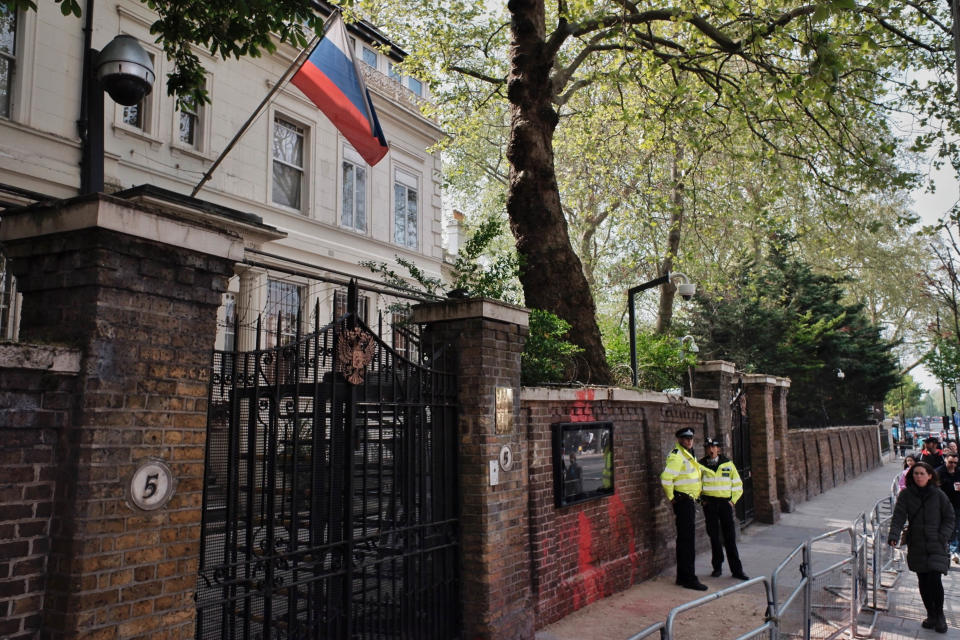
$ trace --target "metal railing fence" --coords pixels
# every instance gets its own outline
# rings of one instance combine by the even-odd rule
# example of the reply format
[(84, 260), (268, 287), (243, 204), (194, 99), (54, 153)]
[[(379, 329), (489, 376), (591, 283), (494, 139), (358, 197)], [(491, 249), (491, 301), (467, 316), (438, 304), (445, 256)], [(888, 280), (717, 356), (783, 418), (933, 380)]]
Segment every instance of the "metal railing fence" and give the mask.
[[(741, 634), (735, 640), (763, 637), (771, 639), (824, 640), (843, 637), (850, 638), (868, 638), (875, 627), (881, 601), (879, 594), (895, 585), (902, 570), (901, 554), (886, 543), (894, 502), (892, 495), (877, 501), (868, 516), (861, 512), (850, 527), (835, 529), (811, 538), (791, 551), (772, 573), (770, 579), (758, 577), (680, 605), (670, 611), (665, 622), (651, 625), (628, 639), (641, 640), (659, 636), (660, 640), (680, 640), (674, 628), (680, 614), (741, 592), (762, 583), (766, 600), (756, 605), (765, 607), (764, 622), (752, 629), (735, 631)], [(860, 619), (865, 610), (873, 616), (868, 624), (861, 624)]]

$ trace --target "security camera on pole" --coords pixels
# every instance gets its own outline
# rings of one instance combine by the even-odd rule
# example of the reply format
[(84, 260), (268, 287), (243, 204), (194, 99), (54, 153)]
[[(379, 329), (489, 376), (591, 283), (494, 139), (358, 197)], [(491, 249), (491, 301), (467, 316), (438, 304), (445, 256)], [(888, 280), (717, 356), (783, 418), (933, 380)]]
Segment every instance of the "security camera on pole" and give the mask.
[(135, 105), (151, 92), (156, 77), (151, 59), (133, 36), (122, 34), (117, 36), (100, 51), (91, 48), (93, 5), (90, 1), (86, 10), (84, 74), (84, 82), (81, 101), (81, 113), (78, 122), (79, 135), (81, 139), (81, 171), (80, 194), (102, 192), (104, 187), (104, 106), (103, 91), (107, 92), (114, 101), (125, 106)]

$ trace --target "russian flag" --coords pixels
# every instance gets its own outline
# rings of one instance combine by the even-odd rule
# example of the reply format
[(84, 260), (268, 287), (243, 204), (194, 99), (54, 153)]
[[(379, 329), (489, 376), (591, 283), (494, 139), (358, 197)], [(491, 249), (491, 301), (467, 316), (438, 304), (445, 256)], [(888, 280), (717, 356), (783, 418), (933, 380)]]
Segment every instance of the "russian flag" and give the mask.
[(354, 61), (348, 37), (341, 15), (337, 12), (324, 36), (291, 80), (329, 119), (359, 153), (369, 165), (373, 166), (385, 156), (389, 149), (379, 122), (369, 93)]

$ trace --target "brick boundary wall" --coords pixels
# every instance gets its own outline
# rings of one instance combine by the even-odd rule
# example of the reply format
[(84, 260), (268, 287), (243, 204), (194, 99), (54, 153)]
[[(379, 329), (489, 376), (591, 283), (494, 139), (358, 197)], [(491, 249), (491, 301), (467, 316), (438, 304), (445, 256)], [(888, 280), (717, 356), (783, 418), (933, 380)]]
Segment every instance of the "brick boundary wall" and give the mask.
[[(594, 601), (652, 577), (674, 564), (675, 519), (660, 487), (659, 476), (667, 453), (675, 442), (674, 431), (689, 426), (696, 431), (695, 453), (702, 456), (702, 441), (705, 431), (713, 437), (723, 436), (717, 429), (717, 402), (699, 399), (678, 400), (662, 394), (616, 389), (559, 389), (523, 388), (522, 413), (527, 428), (530, 499), (530, 538), (531, 580), (537, 628), (541, 628)], [(558, 508), (554, 501), (551, 425), (560, 422), (581, 422), (610, 420), (614, 425), (614, 495)], [(702, 551), (709, 546), (698, 508), (698, 545)]]
[(81, 354), (71, 348), (17, 344), (0, 344), (0, 638), (18, 640), (37, 637), (41, 629), (54, 493), (58, 440), (68, 421)]
[(861, 474), (876, 468), (882, 464), (877, 436), (878, 425), (835, 427), (816, 429), (792, 429), (787, 431), (787, 441), (785, 453), (787, 495), (785, 499), (794, 504), (808, 500)]

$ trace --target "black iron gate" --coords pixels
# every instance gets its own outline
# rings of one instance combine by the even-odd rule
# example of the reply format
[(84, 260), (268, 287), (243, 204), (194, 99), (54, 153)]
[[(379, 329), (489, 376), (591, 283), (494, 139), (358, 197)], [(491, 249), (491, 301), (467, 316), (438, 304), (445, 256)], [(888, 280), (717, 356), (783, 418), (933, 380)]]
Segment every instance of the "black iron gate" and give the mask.
[(743, 495), (736, 505), (735, 510), (742, 527), (754, 520), (755, 514), (749, 427), (746, 399), (742, 379), (734, 389), (733, 397), (730, 402), (732, 426), (732, 435), (733, 461), (739, 472), (743, 483)]
[(456, 379), (440, 361), (439, 350), (404, 341), (412, 359), (402, 357), (351, 313), (277, 348), (215, 353), (211, 385), (197, 608), (196, 638), (384, 638), (449, 639), (458, 637), (460, 627), (457, 500)]

